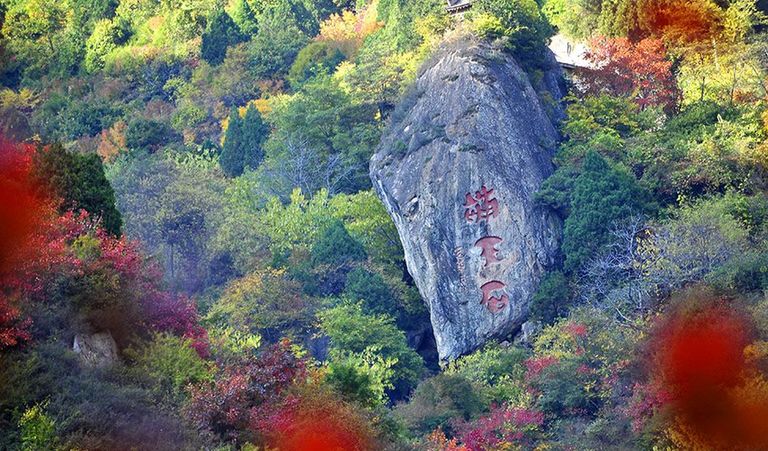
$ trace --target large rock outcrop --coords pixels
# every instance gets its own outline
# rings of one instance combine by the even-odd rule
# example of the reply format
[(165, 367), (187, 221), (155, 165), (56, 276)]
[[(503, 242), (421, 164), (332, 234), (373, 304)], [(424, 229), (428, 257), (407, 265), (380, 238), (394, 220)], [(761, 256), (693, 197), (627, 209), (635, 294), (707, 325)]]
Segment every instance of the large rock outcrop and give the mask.
[[(510, 56), (487, 44), (466, 38), (445, 45), (426, 65), (409, 93), (393, 115), (392, 123), (372, 161), (370, 170), (374, 186), (394, 220), (404, 246), (408, 268), (429, 308), (438, 350), (442, 361), (448, 361), (474, 350), (491, 338), (506, 336), (520, 327), (527, 317), (530, 300), (546, 267), (553, 263), (558, 247), (560, 223), (551, 213), (535, 204), (534, 195), (553, 169), (550, 161), (559, 137), (552, 120), (561, 113), (556, 102), (541, 100), (558, 95), (537, 96), (526, 74)], [(548, 74), (538, 83), (552, 85), (558, 78)]]

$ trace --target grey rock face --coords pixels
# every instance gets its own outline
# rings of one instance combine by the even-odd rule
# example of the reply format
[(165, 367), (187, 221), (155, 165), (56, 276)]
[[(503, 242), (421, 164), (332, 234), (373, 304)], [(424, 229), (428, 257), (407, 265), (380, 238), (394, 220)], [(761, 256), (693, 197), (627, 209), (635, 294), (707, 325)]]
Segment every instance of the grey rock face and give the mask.
[(80, 334), (75, 336), (73, 346), (73, 351), (77, 354), (82, 364), (87, 367), (94, 368), (104, 368), (113, 366), (119, 361), (117, 346), (112, 336), (109, 332), (103, 332), (90, 335)]
[(533, 197), (546, 177), (552, 173), (551, 158), (558, 139), (557, 131), (546, 111), (552, 111), (552, 105), (545, 105), (532, 87), (527, 76), (510, 57), (488, 45), (467, 39), (444, 46), (422, 71), (411, 92), (393, 115), (392, 123), (371, 163), (370, 171), (374, 186), (394, 220), (404, 246), (408, 268), (428, 306), (441, 361), (449, 361), (474, 350), (490, 339), (505, 336), (520, 327), (527, 317), (530, 300), (546, 267), (552, 264), (557, 251), (561, 225), (554, 215), (535, 205)]

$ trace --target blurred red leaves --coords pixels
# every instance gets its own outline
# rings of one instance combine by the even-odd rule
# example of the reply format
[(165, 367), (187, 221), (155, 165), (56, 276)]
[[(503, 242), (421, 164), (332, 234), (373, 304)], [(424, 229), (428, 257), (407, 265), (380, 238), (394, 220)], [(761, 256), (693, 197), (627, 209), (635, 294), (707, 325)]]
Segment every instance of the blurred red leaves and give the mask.
[(701, 42), (706, 42), (716, 38), (720, 31), (722, 18), (722, 11), (715, 2), (707, 0), (642, 0), (637, 3), (639, 25), (647, 34), (664, 39), (667, 43), (683, 46)]
[(648, 382), (636, 388), (636, 401), (641, 398), (654, 399), (641, 406), (635, 403), (640, 410), (653, 411), (665, 417), (668, 433), (678, 445), (714, 449), (768, 449), (768, 430), (764, 423), (768, 410), (768, 384), (763, 373), (744, 353), (756, 337), (751, 318), (732, 302), (722, 299), (703, 289), (695, 289), (688, 292), (673, 305), (673, 309), (655, 326), (648, 343), (647, 366)]
[(21, 318), (17, 303), (22, 291), (37, 289), (39, 278), (34, 274), (44, 267), (52, 266), (55, 262), (58, 252), (49, 252), (40, 242), (54, 225), (55, 216), (55, 204), (32, 183), (30, 175), (32, 149), (28, 146), (15, 145), (0, 136), (0, 349), (16, 345), (29, 339), (28, 328), (30, 322)]

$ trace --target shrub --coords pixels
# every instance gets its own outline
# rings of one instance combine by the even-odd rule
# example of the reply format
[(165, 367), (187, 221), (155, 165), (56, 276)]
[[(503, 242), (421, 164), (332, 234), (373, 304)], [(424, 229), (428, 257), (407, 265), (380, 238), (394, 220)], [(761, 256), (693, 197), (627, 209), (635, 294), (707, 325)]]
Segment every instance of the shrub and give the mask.
[(357, 301), (363, 301), (366, 307), (366, 311), (378, 314), (386, 313), (396, 317), (401, 313), (398, 310), (398, 304), (380, 274), (370, 272), (363, 268), (356, 268), (347, 275), (346, 285), (344, 295), (348, 298)]
[(125, 354), (132, 362), (131, 372), (151, 391), (156, 394), (161, 401), (170, 406), (178, 405), (187, 398), (187, 387), (191, 384), (197, 384), (212, 379), (212, 370), (209, 364), (203, 360), (192, 346), (191, 340), (174, 336), (166, 333), (155, 333), (149, 341), (141, 343), (137, 346), (126, 350)]
[(394, 367), (396, 377), (393, 382), (399, 394), (406, 394), (418, 381), (424, 369), (424, 363), (420, 356), (408, 346), (404, 333), (396, 327), (392, 318), (387, 315), (368, 315), (364, 313), (360, 304), (343, 303), (332, 308), (318, 313), (320, 328), (331, 340), (330, 351), (362, 353), (371, 348), (376, 349), (376, 353), (385, 359), (392, 358), (398, 360)]
[(368, 257), (362, 245), (350, 235), (341, 221), (336, 220), (331, 223), (320, 236), (314, 245), (311, 250), (312, 261), (314, 265), (324, 264), (340, 266), (350, 262), (363, 260)]
[(113, 20), (105, 19), (101, 20), (94, 25), (93, 31), (85, 44), (86, 49), (84, 63), (85, 69), (91, 72), (98, 71), (104, 67), (106, 55), (127, 41), (131, 33), (130, 24), (122, 18), (116, 18)]
[(567, 313), (570, 302), (570, 291), (567, 279), (563, 273), (559, 271), (555, 271), (546, 274), (542, 280), (538, 289), (532, 298), (530, 310), (532, 319), (545, 323), (550, 323)]
[(253, 272), (230, 283), (208, 312), (207, 322), (218, 327), (230, 327), (235, 331), (248, 335), (258, 334), (264, 337), (267, 342), (274, 343), (283, 337), (290, 336), (297, 338), (306, 336), (313, 315), (312, 306), (302, 295), (301, 290), (297, 283), (289, 279), (282, 270), (263, 270)]
[(326, 42), (312, 42), (300, 51), (292, 65), (288, 74), (288, 80), (293, 88), (297, 89), (306, 81), (321, 73), (332, 74), (338, 65), (345, 60), (344, 54), (337, 48)]
[(489, 344), (485, 347), (451, 362), (445, 370), (446, 373), (461, 376), (481, 387), (483, 392), (485, 402), (499, 405), (507, 403), (518, 405), (527, 397), (525, 390), (524, 379), (525, 367), (523, 363), (527, 355), (523, 349), (515, 347), (505, 347), (495, 344)]
[(174, 141), (178, 140), (179, 136), (165, 123), (149, 119), (137, 118), (129, 122), (125, 135), (126, 144), (131, 150), (144, 149), (153, 152), (166, 145)]
[(577, 271), (590, 258), (594, 256), (608, 244), (610, 237), (610, 227), (620, 221), (628, 219), (631, 215), (643, 213), (648, 207), (648, 193), (640, 187), (635, 178), (623, 167), (613, 167), (596, 152), (592, 151), (586, 155), (581, 174), (576, 178), (571, 201), (571, 212), (565, 222), (562, 249), (566, 258), (565, 265), (566, 271)]
[(328, 368), (329, 370), (325, 380), (339, 393), (346, 399), (371, 408), (385, 405), (387, 400), (386, 391), (394, 388), (392, 381), (395, 375), (393, 368), (397, 361), (393, 358), (386, 359), (377, 354), (378, 348), (370, 347), (362, 353), (353, 353), (336, 351), (332, 355)]
[(256, 442), (258, 438), (258, 430), (252, 426), (252, 419), (256, 413), (266, 416), (275, 408), (286, 395), (286, 391), (296, 382), (302, 380), (306, 375), (306, 361), (296, 356), (291, 350), (290, 342), (285, 341), (271, 347), (257, 357), (246, 356), (241, 361), (232, 363), (224, 367), (216, 376), (213, 382), (201, 384), (191, 389), (191, 399), (185, 410), (187, 417), (202, 432), (235, 443)]
[(22, 415), (19, 421), (19, 426), (21, 438), (21, 450), (26, 451), (35, 451), (54, 448), (56, 443), (57, 438), (55, 432), (55, 422), (45, 413), (46, 404), (36, 404), (25, 411)]
[(494, 407), (490, 413), (471, 422), (465, 422), (458, 427), (458, 440), (470, 451), (482, 451), (492, 449), (504, 449), (508, 447), (526, 449), (535, 448), (537, 437), (535, 433), (544, 425), (544, 413), (532, 409), (508, 407)]
[(369, 419), (363, 410), (354, 405), (339, 399), (334, 393), (324, 386), (310, 383), (298, 385), (288, 397), (274, 410), (270, 412), (260, 411), (255, 417), (253, 426), (265, 436), (270, 447), (286, 451), (323, 450), (366, 451), (380, 448), (382, 444), (376, 443), (375, 432)]
[(529, 68), (534, 68), (544, 63), (544, 52), (546, 45), (546, 41), (552, 33), (552, 28), (540, 11), (539, 6), (535, 0), (485, 0), (476, 4), (474, 9), (480, 13), (476, 25), (481, 36), (493, 38), (505, 38), (507, 47), (522, 66)]
[(448, 433), (452, 433), (457, 422), (469, 420), (473, 418), (485, 409), (485, 404), (482, 399), (479, 387), (462, 376), (451, 374), (440, 374), (419, 384), (408, 403), (398, 406), (397, 411), (398, 415), (402, 417), (410, 429), (420, 434), (426, 434), (439, 427)]

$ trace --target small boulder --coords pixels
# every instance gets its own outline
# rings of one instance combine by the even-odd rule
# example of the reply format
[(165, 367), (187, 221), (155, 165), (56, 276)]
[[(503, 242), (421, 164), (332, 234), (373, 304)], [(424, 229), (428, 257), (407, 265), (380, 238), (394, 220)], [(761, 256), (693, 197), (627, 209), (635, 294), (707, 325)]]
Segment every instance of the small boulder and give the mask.
[(79, 334), (74, 337), (73, 350), (79, 357), (81, 364), (90, 368), (107, 368), (112, 366), (119, 361), (117, 346), (115, 341), (109, 332), (103, 332), (94, 334)]

